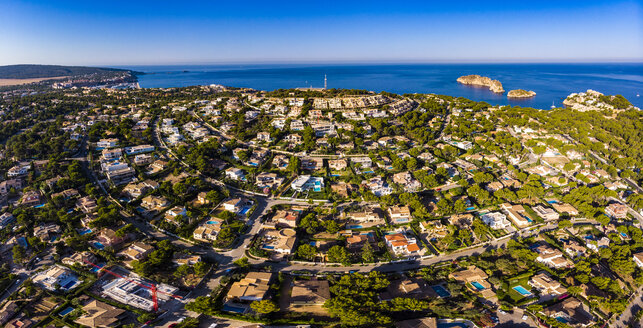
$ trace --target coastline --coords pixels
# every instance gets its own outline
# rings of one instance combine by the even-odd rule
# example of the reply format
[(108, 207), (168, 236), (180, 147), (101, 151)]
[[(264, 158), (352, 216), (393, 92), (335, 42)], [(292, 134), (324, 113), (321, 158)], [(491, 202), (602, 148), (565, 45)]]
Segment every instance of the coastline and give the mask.
[[(590, 89), (597, 90), (606, 94), (622, 94), (638, 107), (643, 108), (643, 100), (635, 94), (643, 92), (643, 82), (637, 82), (638, 77), (643, 78), (638, 72), (643, 68), (642, 63), (608, 64), (497, 64), (433, 64), (337, 65), (310, 64), (214, 65), (130, 66), (125, 68), (146, 73), (136, 77), (142, 88), (157, 88), (217, 84), (252, 88), (258, 90), (270, 90), (313, 86), (322, 88), (324, 75), (328, 76), (328, 88), (363, 89), (378, 92), (385, 91), (399, 94), (412, 93), (433, 93), (466, 98), (477, 101), (485, 101), (493, 105), (512, 105), (549, 110), (553, 101), (558, 106), (569, 94)], [(506, 90), (518, 89), (533, 90), (538, 95), (530, 98), (512, 98), (483, 89), (457, 83), (457, 77), (470, 73), (492, 76), (502, 82)], [(622, 72), (608, 77), (602, 76), (614, 71)]]

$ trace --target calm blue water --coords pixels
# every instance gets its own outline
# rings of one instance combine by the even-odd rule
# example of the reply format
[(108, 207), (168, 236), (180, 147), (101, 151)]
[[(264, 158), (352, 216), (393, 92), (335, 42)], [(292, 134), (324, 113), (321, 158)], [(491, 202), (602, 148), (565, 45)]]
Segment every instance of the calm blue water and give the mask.
[[(220, 84), (229, 86), (248, 87), (260, 90), (269, 90), (310, 86), (323, 87), (324, 74), (328, 75), (328, 88), (350, 88), (399, 93), (430, 93), (460, 96), (479, 101), (486, 101), (492, 104), (507, 104), (549, 109), (553, 102), (560, 106), (563, 100), (568, 94), (593, 89), (606, 94), (622, 94), (638, 107), (643, 108), (643, 98), (635, 96), (643, 92), (643, 62), (632, 64), (422, 64), (388, 65), (226, 65), (176, 66), (135, 66), (119, 67), (150, 73), (139, 77), (140, 87), (176, 87), (194, 85)], [(513, 89), (533, 90), (538, 94), (535, 98), (521, 100), (508, 100), (505, 95), (497, 95), (487, 89), (461, 85), (455, 81), (460, 75), (477, 74), (488, 76), (501, 81), (506, 91)]]

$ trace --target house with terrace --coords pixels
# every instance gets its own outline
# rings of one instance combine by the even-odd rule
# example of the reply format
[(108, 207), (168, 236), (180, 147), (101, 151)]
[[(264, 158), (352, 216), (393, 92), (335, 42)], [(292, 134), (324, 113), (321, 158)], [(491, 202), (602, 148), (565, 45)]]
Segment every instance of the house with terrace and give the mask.
[(515, 205), (508, 203), (500, 204), (500, 208), (506, 213), (508, 217), (519, 229), (524, 228), (529, 226), (533, 220), (529, 217), (526, 211), (522, 205)]
[(594, 324), (594, 318), (580, 300), (574, 297), (569, 297), (560, 302), (551, 305), (544, 308), (541, 313), (545, 315), (558, 320), (574, 327), (588, 327)]
[(385, 241), (387, 245), (396, 256), (400, 257), (422, 255), (423, 253), (416, 239), (412, 235), (412, 231), (403, 230), (397, 233), (389, 234), (384, 236)]
[(560, 250), (554, 248), (547, 244), (543, 244), (538, 246), (533, 250), (538, 254), (536, 261), (542, 263), (551, 268), (556, 268), (556, 269), (573, 267), (573, 264), (569, 260), (565, 258)]
[(225, 298), (227, 302), (232, 301), (247, 302), (260, 301), (268, 298), (271, 283), (274, 275), (268, 272), (249, 272), (244, 278), (239, 281), (233, 283)]
[(545, 272), (542, 272), (532, 277), (528, 282), (528, 284), (538, 291), (541, 296), (541, 299), (551, 299), (555, 297), (559, 296), (567, 292), (567, 289)]
[(482, 215), (480, 219), (492, 229), (497, 230), (506, 229), (510, 227), (511, 225), (507, 219), (506, 215), (499, 212), (490, 212)]
[(545, 207), (542, 205), (539, 205), (532, 207), (532, 210), (538, 215), (544, 219), (548, 221), (551, 220), (556, 220), (559, 218), (559, 214), (554, 210), (551, 208)]
[(467, 284), (474, 291), (481, 293), (485, 297), (493, 296), (493, 292), (491, 290), (491, 285), (487, 281), (488, 275), (481, 269), (477, 267), (472, 265), (463, 270), (451, 273), (448, 277), (458, 282)]
[(319, 192), (323, 191), (324, 187), (324, 179), (321, 177), (313, 177), (309, 175), (301, 175), (294, 180), (291, 184), (292, 189), (297, 192), (302, 192), (306, 191), (311, 190), (315, 192)]
[(347, 220), (346, 227), (348, 229), (353, 229), (368, 228), (376, 226), (384, 225), (386, 223), (385, 220), (381, 214), (379, 209), (376, 210), (370, 207), (366, 207), (359, 211), (345, 212), (347, 211), (342, 212), (342, 217)]
[(388, 208), (388, 214), (390, 218), (392, 224), (405, 224), (410, 222), (412, 220), (410, 207), (405, 205), (406, 206), (393, 206)]

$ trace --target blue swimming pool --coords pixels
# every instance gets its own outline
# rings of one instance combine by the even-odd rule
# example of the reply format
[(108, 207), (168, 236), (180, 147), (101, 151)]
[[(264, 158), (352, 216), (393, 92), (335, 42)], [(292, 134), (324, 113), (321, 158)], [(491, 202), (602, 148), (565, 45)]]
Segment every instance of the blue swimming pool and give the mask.
[(96, 248), (100, 250), (103, 250), (105, 247), (102, 243), (98, 242), (94, 242), (93, 245)]
[(348, 225), (347, 228), (350, 229), (361, 229), (362, 227), (362, 225)]
[(213, 224), (217, 224), (220, 222), (218, 221), (217, 221), (212, 220), (208, 221), (205, 223), (213, 225)]
[(274, 246), (268, 245), (264, 245), (263, 248), (268, 249), (274, 249)]
[(74, 281), (71, 281), (69, 282), (63, 286), (62, 285), (62, 289), (66, 289), (65, 290), (70, 288), (76, 284), (78, 282)]
[(95, 273), (99, 271), (104, 265), (104, 264), (100, 263), (102, 264), (98, 264), (96, 268), (96, 266), (92, 266), (90, 270), (90, 272)]
[(41, 204), (34, 206), (34, 208), (41, 208), (45, 206), (45, 204)]
[(241, 215), (245, 215), (250, 209), (250, 207), (246, 206), (247, 207), (243, 207), (239, 213)]
[(62, 311), (59, 314), (59, 316), (63, 317), (72, 312), (75, 309), (72, 307), (68, 307), (66, 308)]
[(551, 201), (547, 201), (547, 203), (551, 204), (555, 204), (559, 202), (555, 200), (549, 200)]
[(88, 228), (85, 229), (80, 231), (79, 234), (82, 235), (88, 234), (93, 232), (92, 229)]
[(440, 285), (434, 285), (436, 286), (431, 286), (431, 287), (436, 293), (439, 297), (443, 298), (450, 297), (450, 294), (448, 290), (442, 286)]
[(245, 308), (233, 306), (226, 304), (225, 303), (222, 309), (222, 310), (228, 312), (243, 313), (246, 311)]
[(370, 174), (376, 173), (374, 171), (370, 170), (368, 171), (363, 171), (363, 173)]
[(475, 282), (471, 282), (471, 285), (475, 287), (476, 289), (480, 291), (485, 289), (485, 287), (477, 281), (473, 281)]
[(527, 297), (532, 295), (533, 294), (522, 286), (518, 285), (519, 286), (515, 286), (511, 288), (515, 290), (515, 291), (519, 293), (523, 296)]
[(455, 327), (462, 328), (467, 328), (467, 325), (464, 323), (438, 323), (437, 326), (439, 328), (457, 328)]

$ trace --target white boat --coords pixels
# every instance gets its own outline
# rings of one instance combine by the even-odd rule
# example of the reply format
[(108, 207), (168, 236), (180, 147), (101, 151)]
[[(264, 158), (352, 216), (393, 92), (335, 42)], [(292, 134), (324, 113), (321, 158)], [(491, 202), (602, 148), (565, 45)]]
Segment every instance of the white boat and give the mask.
[(550, 108), (552, 109), (556, 108), (556, 107), (554, 103), (554, 101), (552, 101), (552, 104)]

